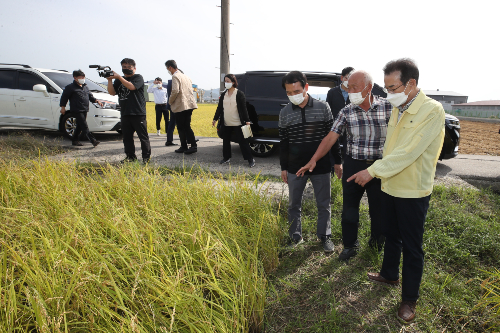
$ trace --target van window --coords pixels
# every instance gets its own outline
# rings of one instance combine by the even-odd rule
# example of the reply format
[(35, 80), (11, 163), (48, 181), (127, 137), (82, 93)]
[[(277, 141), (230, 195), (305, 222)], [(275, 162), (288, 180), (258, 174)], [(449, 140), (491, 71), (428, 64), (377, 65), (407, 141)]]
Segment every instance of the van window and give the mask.
[(54, 92), (54, 89), (44, 80), (40, 77), (36, 75), (30, 73), (24, 72), (19, 72), (18, 85), (18, 89), (23, 90), (28, 90), (33, 91), (33, 86), (38, 84), (42, 84), (46, 86), (48, 92)]
[(16, 71), (14, 70), (0, 70), (0, 88), (9, 89), (15, 89), (15, 81)]
[(259, 97), (282, 98), (287, 99), (286, 93), (281, 84), (282, 80), (282, 76), (261, 76), (249, 75), (246, 82), (246, 89), (245, 94), (249, 97)]
[[(64, 89), (67, 85), (72, 83), (74, 80), (73, 76), (69, 73), (59, 72), (41, 72), (45, 75), (51, 80), (57, 84), (61, 89)], [(107, 93), (107, 90), (103, 88), (97, 84), (87, 78), (86, 79), (86, 83), (88, 87), (88, 89), (92, 92), (100, 92)]]

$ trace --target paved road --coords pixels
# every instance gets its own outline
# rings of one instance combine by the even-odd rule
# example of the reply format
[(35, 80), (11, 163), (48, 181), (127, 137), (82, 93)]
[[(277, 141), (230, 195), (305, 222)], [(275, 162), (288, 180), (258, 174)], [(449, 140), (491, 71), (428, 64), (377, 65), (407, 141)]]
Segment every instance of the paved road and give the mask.
[[(256, 166), (250, 170), (246, 161), (244, 161), (238, 146), (233, 143), (232, 148), (233, 156), (229, 165), (218, 165), (222, 157), (222, 141), (218, 138), (199, 138), (197, 153), (190, 155), (179, 154), (174, 152), (179, 146), (164, 147), (165, 136), (156, 136), (156, 134), (149, 134), (152, 148), (152, 162), (156, 165), (162, 165), (172, 167), (182, 166), (189, 167), (197, 164), (211, 171), (218, 171), (224, 173), (229, 171), (236, 172), (260, 173), (266, 175), (280, 176), (279, 158), (277, 151), (273, 156), (266, 158), (256, 158)], [(455, 158), (438, 162), (436, 174), (437, 177), (458, 177), (476, 186), (491, 186), (500, 192), (500, 157), (496, 156), (476, 155), (460, 155)], [(73, 147), (68, 139), (63, 139), (62, 144), (70, 148), (69, 152), (56, 156), (55, 159), (78, 160), (83, 162), (106, 163), (116, 163), (125, 157), (123, 150), (123, 145), (120, 135), (115, 132), (106, 132), (104, 133), (95, 133), (96, 137), (102, 142), (98, 147), (94, 148), (87, 142), (84, 147)], [(57, 138), (61, 136), (57, 131), (51, 131), (29, 130), (37, 137), (41, 135), (48, 137)], [(136, 136), (135, 140), (136, 144), (137, 156), (140, 157), (140, 142)], [(0, 134), (5, 134), (8, 130), (0, 128)], [(177, 136), (173, 141), (179, 143)]]

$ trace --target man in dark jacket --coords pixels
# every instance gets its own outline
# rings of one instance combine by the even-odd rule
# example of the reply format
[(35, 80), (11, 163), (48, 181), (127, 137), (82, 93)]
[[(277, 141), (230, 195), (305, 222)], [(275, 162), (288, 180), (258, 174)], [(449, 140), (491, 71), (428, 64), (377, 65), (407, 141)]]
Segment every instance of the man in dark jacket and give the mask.
[[(166, 130), (167, 140), (165, 144), (165, 146), (169, 146), (178, 145), (174, 143), (173, 142), (173, 133), (175, 129), (176, 124), (175, 117), (172, 111), (171, 112), (171, 107), (168, 101), (167, 102), (167, 109), (169, 113), (169, 118), (168, 127)], [(172, 80), (168, 80), (167, 85), (167, 90), (168, 96), (170, 96), (172, 88)]]
[[(351, 73), (354, 71), (354, 67), (345, 67), (341, 73), (341, 85), (333, 88), (328, 91), (326, 101), (330, 107), (332, 114), (334, 120), (335, 120), (340, 110), (342, 109), (350, 103), (347, 91), (347, 83)], [(335, 166), (334, 171), (340, 179), (342, 176), (342, 157), (345, 153), (346, 142), (345, 141), (345, 136), (342, 135), (336, 142), (329, 153), (330, 159)], [(340, 142), (343, 146), (342, 153), (340, 153)]]
[(83, 71), (79, 70), (75, 70), (73, 73), (74, 81), (70, 84), (66, 86), (61, 96), (60, 102), (61, 112), (64, 116), (66, 112), (66, 106), (69, 99), (71, 111), (71, 113), (76, 120), (76, 128), (73, 136), (73, 140), (72, 144), (75, 146), (84, 146), (79, 140), (80, 134), (84, 134), (93, 145), (95, 148), (99, 143), (90, 132), (86, 120), (89, 109), (89, 102), (97, 103), (102, 107), (102, 102), (98, 101), (92, 94), (85, 83), (85, 75)]

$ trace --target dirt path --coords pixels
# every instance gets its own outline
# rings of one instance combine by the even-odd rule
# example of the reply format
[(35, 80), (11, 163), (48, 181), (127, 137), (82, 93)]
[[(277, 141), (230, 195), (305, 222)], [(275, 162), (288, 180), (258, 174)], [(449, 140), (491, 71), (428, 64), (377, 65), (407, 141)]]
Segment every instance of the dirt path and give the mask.
[(491, 123), (475, 122), (462, 120), (460, 121), (461, 129), (461, 136), (459, 148), (459, 153), (462, 154), (483, 155), (500, 156), (500, 136), (499, 132), (500, 124), (496, 123)]

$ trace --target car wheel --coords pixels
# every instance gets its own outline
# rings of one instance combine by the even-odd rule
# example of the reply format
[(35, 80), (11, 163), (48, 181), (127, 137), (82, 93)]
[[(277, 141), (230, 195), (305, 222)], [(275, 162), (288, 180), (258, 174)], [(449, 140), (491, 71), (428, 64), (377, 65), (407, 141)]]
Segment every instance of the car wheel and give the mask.
[(66, 113), (61, 119), (61, 121), (59, 125), (59, 129), (61, 133), (62, 132), (64, 136), (72, 140), (73, 140), (74, 135), (76, 128), (76, 118), (70, 113)]
[(277, 148), (277, 144), (257, 143), (249, 143), (253, 155), (259, 157), (267, 157), (272, 155)]

